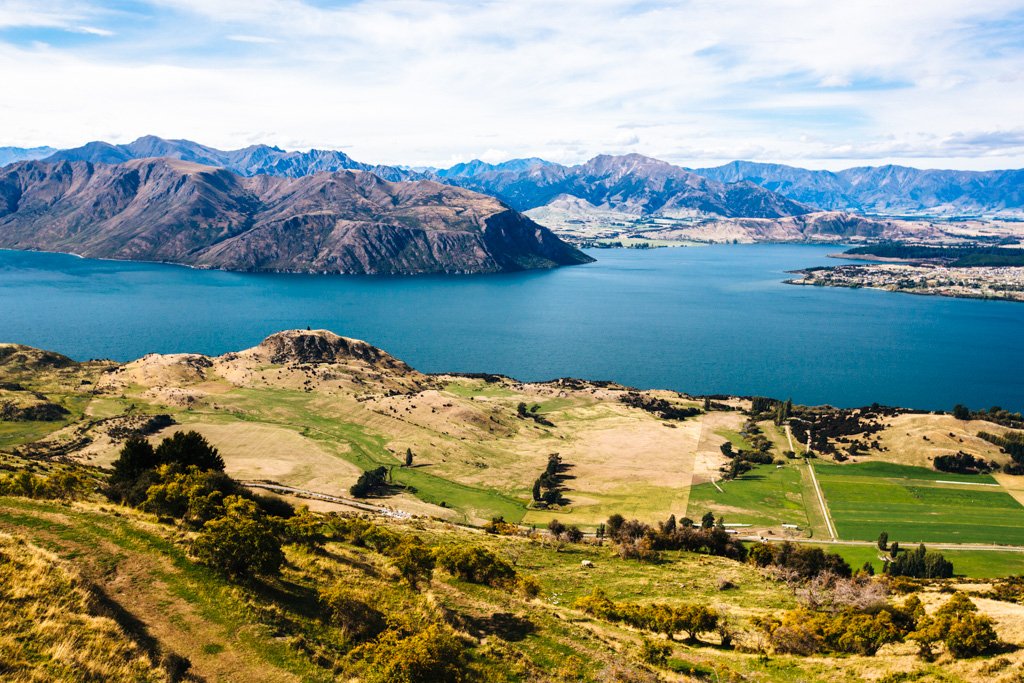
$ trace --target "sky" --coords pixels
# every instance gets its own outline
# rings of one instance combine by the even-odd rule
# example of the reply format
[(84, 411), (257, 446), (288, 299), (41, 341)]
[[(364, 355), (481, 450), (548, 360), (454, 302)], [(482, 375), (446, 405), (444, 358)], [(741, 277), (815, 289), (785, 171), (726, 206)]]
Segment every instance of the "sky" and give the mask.
[(454, 0), (108, 0), (0, 0), (0, 145), (72, 147), (97, 138), (120, 144), (150, 133), (230, 149), (263, 142), (287, 149), (331, 148), (368, 163), (445, 166), (475, 158), (491, 162), (534, 156), (564, 163), (578, 163), (599, 154), (637, 152), (694, 168), (743, 159), (834, 169), (887, 163), (936, 168), (992, 169), (1024, 167), (1024, 0), (700, 0), (671, 2), (610, 0), (473, 2)]

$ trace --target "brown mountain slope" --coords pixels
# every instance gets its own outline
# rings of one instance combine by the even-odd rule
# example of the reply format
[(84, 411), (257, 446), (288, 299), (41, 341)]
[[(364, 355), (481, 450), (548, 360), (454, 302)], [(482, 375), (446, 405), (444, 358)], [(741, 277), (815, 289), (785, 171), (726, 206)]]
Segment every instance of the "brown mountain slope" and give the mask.
[(226, 170), (163, 158), (134, 160), (113, 165), (78, 162), (25, 162), (6, 167), (0, 175), (0, 247), (70, 252), (91, 257), (163, 261), (230, 270), (384, 274), (496, 272), (584, 263), (591, 259), (493, 198), (429, 181), (389, 183), (368, 172), (345, 171), (293, 178), (263, 176), (243, 177)]

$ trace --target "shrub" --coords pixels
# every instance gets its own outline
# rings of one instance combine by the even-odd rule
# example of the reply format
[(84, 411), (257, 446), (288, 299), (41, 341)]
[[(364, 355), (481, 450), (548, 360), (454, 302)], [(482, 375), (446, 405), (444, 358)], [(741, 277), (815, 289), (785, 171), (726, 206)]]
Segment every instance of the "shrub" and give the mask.
[(436, 562), (432, 551), (416, 539), (402, 542), (395, 550), (392, 562), (402, 576), (411, 586), (416, 587), (421, 580), (430, 581)]
[(999, 642), (991, 619), (984, 615), (977, 614), (977, 607), (964, 593), (957, 592), (930, 617), (922, 617), (916, 630), (907, 637), (917, 642), (921, 656), (927, 659), (934, 658), (934, 647), (939, 643), (945, 644), (948, 653), (955, 658), (963, 658), (977, 656), (988, 651)]
[(21, 471), (0, 477), (0, 495), (9, 495), (41, 499), (75, 500), (87, 496), (92, 487), (88, 478), (80, 472), (61, 470), (44, 477), (38, 476), (26, 471)]
[(205, 522), (202, 532), (192, 543), (192, 551), (197, 560), (221, 571), (233, 578), (250, 578), (256, 575), (277, 574), (284, 560), (276, 525), (262, 513), (253, 501), (236, 496), (229, 496), (224, 501), (225, 516)]
[(374, 645), (368, 657), (368, 680), (374, 683), (461, 683), (466, 680), (467, 659), (466, 649), (453, 632), (436, 624), (431, 624), (419, 632), (406, 636), (395, 630), (385, 632)]
[(184, 472), (176, 471), (171, 465), (163, 465), (155, 473), (157, 481), (147, 489), (145, 499), (141, 504), (141, 508), (154, 514), (181, 519), (188, 524), (196, 527), (223, 514), (225, 496), (239, 496), (242, 492), (237, 483), (224, 473), (212, 471), (201, 471), (193, 466)]
[(647, 638), (643, 638), (640, 645), (639, 654), (640, 659), (646, 663), (656, 666), (662, 667), (666, 665), (672, 649), (668, 643)]
[(340, 581), (319, 592), (319, 600), (329, 617), (330, 623), (344, 630), (348, 639), (356, 641), (368, 640), (377, 636), (385, 630), (387, 626), (385, 615), (357, 597), (349, 587)]
[(452, 575), (469, 582), (494, 586), (510, 583), (517, 577), (512, 566), (489, 550), (478, 547), (469, 547), (449, 545), (434, 550), (437, 565)]

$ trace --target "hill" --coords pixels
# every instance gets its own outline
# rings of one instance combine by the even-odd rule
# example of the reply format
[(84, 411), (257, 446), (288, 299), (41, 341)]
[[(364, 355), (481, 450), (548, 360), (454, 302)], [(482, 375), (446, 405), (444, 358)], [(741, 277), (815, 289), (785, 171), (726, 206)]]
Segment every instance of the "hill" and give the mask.
[[(1019, 581), (1000, 577), (1024, 572), (1021, 553), (969, 544), (994, 533), (1021, 534), (1021, 486), (1001, 484), (1005, 475), (939, 473), (929, 467), (935, 454), (955, 449), (1004, 464), (1011, 458), (976, 432), (1004, 433), (1021, 418), (996, 410), (955, 417), (873, 406), (855, 410), (797, 406), (762, 398), (696, 397), (565, 378), (531, 385), (500, 376), (425, 375), (370, 344), (321, 330), (291, 330), (272, 335), (250, 349), (213, 357), (194, 354), (152, 355), (121, 365), (106, 361), (81, 363), (26, 347), (4, 345), (0, 373), (5, 392), (31, 394), (68, 410), (62, 420), (41, 423), (0, 421), (0, 659), (11, 680), (208, 681), (359, 681), (413, 683), (706, 680), (829, 681), (838, 670), (864, 680), (978, 680), (994, 673), (1014, 675), (1024, 667), (1024, 618)], [(878, 577), (889, 556), (917, 558), (911, 538), (960, 533), (960, 546), (933, 541), (944, 557), (920, 551), (935, 567), (952, 560), (955, 576), (922, 580), (892, 575)], [(197, 433), (218, 450), (225, 471), (179, 466)], [(145, 443), (173, 459), (134, 473), (120, 455)], [(769, 457), (731, 480), (722, 476), (731, 451)], [(350, 486), (378, 466), (384, 481), (356, 500)], [(543, 472), (558, 501), (531, 501), (531, 485)], [(883, 524), (905, 549), (881, 551), (873, 540)], [(818, 462), (789, 437), (810, 429)], [(852, 540), (830, 543), (828, 518)]]
[(0, 247), (69, 252), (90, 257), (159, 261), (227, 270), (370, 274), (459, 273), (497, 272), (590, 262), (590, 258), (568, 246), (544, 228), (489, 197), (429, 181), (391, 183), (365, 171), (343, 171), (292, 178), (276, 176), (241, 176), (224, 169), (164, 158), (112, 163), (23, 161), (0, 170)]

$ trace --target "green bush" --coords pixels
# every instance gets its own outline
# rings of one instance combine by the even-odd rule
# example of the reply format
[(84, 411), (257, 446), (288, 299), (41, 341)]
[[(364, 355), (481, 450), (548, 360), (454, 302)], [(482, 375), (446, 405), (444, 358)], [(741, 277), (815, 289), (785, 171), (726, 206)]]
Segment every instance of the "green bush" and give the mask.
[(515, 580), (516, 576), (514, 568), (504, 560), (488, 550), (480, 547), (471, 547), (448, 545), (435, 550), (437, 565), (454, 576), (468, 582), (493, 586), (509, 584)]
[(264, 515), (254, 501), (236, 496), (229, 496), (224, 501), (224, 516), (206, 522), (201, 532), (192, 544), (192, 551), (197, 560), (221, 571), (233, 578), (247, 579), (257, 575), (278, 574), (284, 558), (278, 533), (278, 525)]
[(467, 680), (467, 668), (466, 647), (450, 629), (436, 624), (432, 624), (409, 636), (394, 630), (385, 632), (367, 654), (367, 680), (373, 683), (462, 683)]
[(931, 616), (922, 618), (916, 630), (907, 637), (917, 642), (921, 656), (927, 659), (934, 658), (934, 647), (940, 643), (944, 644), (948, 652), (955, 658), (963, 658), (981, 655), (990, 650), (998, 643), (998, 637), (994, 629), (992, 620), (986, 616), (977, 614), (977, 607), (963, 592), (957, 592)]

